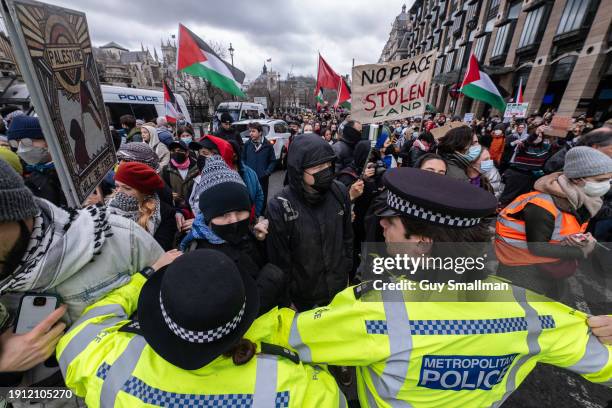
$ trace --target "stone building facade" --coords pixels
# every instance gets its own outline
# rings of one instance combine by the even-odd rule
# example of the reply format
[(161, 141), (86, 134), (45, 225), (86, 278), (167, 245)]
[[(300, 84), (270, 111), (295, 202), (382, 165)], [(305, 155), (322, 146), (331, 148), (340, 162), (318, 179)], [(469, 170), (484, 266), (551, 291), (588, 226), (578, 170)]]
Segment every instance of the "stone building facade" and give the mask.
[(594, 117), (596, 121), (602, 122), (611, 117), (612, 105), (612, 1), (600, 0), (416, 0), (408, 12), (403, 11), (396, 19), (396, 23), (408, 17), (407, 28), (399, 41), (399, 30), (384, 48), (381, 60), (393, 59), (393, 47), (407, 57), (434, 50), (438, 50), (433, 83), (429, 91), (429, 100), (439, 111), (452, 112), (461, 115), (466, 112), (473, 112), (479, 116), (490, 112), (490, 106), (466, 97), (453, 98), (450, 91), (462, 80), (470, 54), (475, 54), (482, 69), (490, 75), (508, 101), (515, 95), (522, 78), (524, 102), (529, 102), (529, 114), (553, 109), (561, 116), (576, 116), (582, 114)]

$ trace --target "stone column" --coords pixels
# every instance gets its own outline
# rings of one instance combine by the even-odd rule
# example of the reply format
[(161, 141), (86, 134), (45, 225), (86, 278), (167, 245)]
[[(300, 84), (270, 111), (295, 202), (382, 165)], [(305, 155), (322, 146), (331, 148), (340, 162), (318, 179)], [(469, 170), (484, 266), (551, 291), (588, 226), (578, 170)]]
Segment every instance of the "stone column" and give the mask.
[(580, 99), (589, 99), (594, 97), (596, 91), (600, 81), (600, 73), (603, 65), (606, 59), (605, 49), (608, 32), (612, 21), (612, 1), (601, 1), (593, 22), (572, 73), (567, 87), (563, 96), (557, 113), (562, 116), (573, 116), (586, 112), (586, 108), (582, 108), (577, 112), (577, 107)]
[(547, 22), (547, 27), (542, 38), (534, 64), (527, 81), (523, 96), (525, 102), (529, 103), (528, 114), (531, 114), (539, 110), (541, 102), (547, 88), (550, 71), (550, 59), (553, 42), (554, 37), (566, 4), (566, 0), (557, 0), (554, 4)]

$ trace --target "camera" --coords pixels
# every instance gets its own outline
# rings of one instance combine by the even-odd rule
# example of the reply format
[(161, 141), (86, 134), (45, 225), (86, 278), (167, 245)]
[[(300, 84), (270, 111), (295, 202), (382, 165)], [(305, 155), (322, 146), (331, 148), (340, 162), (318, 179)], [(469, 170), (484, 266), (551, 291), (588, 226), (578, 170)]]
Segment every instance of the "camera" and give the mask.
[(41, 307), (46, 305), (47, 300), (46, 298), (41, 296), (38, 296), (34, 298), (33, 303), (34, 306)]

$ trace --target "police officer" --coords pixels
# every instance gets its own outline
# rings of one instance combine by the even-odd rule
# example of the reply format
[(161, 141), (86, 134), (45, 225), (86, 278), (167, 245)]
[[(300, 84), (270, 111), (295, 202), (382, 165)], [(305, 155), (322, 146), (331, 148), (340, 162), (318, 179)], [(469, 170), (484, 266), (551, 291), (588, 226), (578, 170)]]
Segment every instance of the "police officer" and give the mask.
[[(415, 301), (423, 294), (412, 290), (375, 290), (369, 282), (340, 292), (329, 306), (293, 315), (287, 340), (305, 362), (356, 366), (359, 399), (362, 407), (457, 407), (462, 406), (499, 407), (520, 384), (539, 362), (555, 365), (580, 374), (590, 381), (610, 385), (612, 369), (611, 347), (603, 345), (588, 331), (585, 314), (503, 281), (488, 278), (481, 281), (508, 285), (505, 292), (479, 292), (481, 302)], [(398, 242), (420, 246), (427, 257), (432, 257), (436, 244), (456, 242), (476, 243), (483, 240), (486, 227), (480, 221), (495, 210), (496, 200), (486, 191), (454, 179), (412, 168), (398, 168), (387, 172), (383, 180), (388, 190), (387, 208), (380, 213), (386, 244), (390, 251)], [(427, 271), (427, 275), (416, 273), (414, 279), (438, 281), (445, 276)], [(451, 272), (458, 281), (470, 282), (467, 272), (460, 276)], [(464, 292), (455, 295), (470, 298), (471, 294)]]
[[(181, 256), (169, 265), (156, 272), (146, 269), (133, 277), (130, 283), (117, 289), (90, 307), (59, 342), (57, 356), (67, 385), (91, 407), (204, 406), (301, 407), (305, 406), (332, 407), (345, 406), (345, 400), (332, 377), (322, 369), (302, 365), (292, 352), (259, 340), (276, 331), (278, 324), (275, 314), (265, 315), (255, 322), (259, 304), (256, 286), (248, 274), (241, 274), (227, 256), (214, 250), (202, 249)], [(139, 323), (128, 319), (138, 309)]]

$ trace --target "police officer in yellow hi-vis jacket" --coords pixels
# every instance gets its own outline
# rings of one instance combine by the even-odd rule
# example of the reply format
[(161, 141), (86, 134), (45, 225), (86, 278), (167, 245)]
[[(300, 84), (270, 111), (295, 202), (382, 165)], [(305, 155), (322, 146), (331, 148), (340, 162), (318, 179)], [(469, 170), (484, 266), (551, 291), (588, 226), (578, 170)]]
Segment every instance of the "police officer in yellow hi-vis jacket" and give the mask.
[[(279, 324), (277, 308), (255, 321), (259, 306), (258, 294), (254, 281), (247, 275), (241, 275), (232, 260), (220, 252), (206, 249), (194, 251), (178, 258), (168, 266), (156, 272), (148, 271), (134, 276), (129, 284), (115, 290), (89, 308), (58, 343), (57, 356), (67, 385), (91, 407), (136, 407), (153, 406), (176, 407), (344, 407), (346, 402), (333, 378), (321, 368), (303, 365), (291, 351), (259, 340), (274, 338)], [(134, 322), (128, 319), (138, 309), (139, 322)]]
[[(508, 285), (505, 292), (479, 292), (479, 302), (415, 301), (421, 294), (408, 290), (375, 290), (369, 282), (338, 293), (329, 306), (293, 315), (293, 320), (283, 322), (286, 341), (299, 355), (303, 362), (356, 366), (359, 399), (362, 407), (500, 407), (539, 362), (566, 368), (593, 382), (612, 387), (612, 349), (600, 343), (589, 331), (584, 313), (498, 279), (486, 277), (485, 281)], [(496, 203), (492, 195), (465, 182), (411, 168), (399, 168), (387, 172), (383, 180), (388, 190), (387, 209), (380, 214), (386, 243), (411, 243), (430, 249), (438, 242), (487, 241), (487, 229), (480, 220), (494, 211)], [(467, 283), (469, 277), (454, 274), (454, 278)], [(423, 279), (428, 277), (428, 272), (413, 276)], [(431, 274), (431, 279), (439, 281), (442, 275)], [(469, 298), (471, 294), (465, 292), (456, 296)]]

